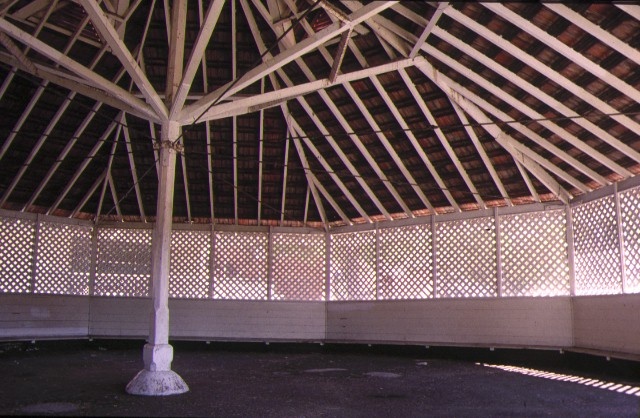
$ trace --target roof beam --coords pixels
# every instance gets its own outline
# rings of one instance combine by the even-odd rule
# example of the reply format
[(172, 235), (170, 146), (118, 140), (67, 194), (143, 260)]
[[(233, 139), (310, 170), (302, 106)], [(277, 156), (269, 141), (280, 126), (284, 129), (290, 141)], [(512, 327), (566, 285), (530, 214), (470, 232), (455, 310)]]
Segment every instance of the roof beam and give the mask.
[[(0, 29), (17, 40), (27, 45), (34, 50), (40, 53), (76, 74), (91, 85), (102, 90), (107, 94), (111, 96), (117, 97), (123, 102), (144, 114), (150, 112), (155, 116), (155, 112), (153, 112), (147, 104), (136, 98), (128, 92), (120, 87), (68, 57), (63, 53), (57, 50), (18, 28), (4, 19), (0, 18)], [(36, 64), (39, 71), (33, 75), (43, 78), (50, 78), (51, 76), (45, 77), (41, 72), (47, 68)], [(84, 94), (78, 86), (72, 90)], [(19, 66), (17, 61), (10, 63), (15, 66)], [(68, 88), (69, 83), (63, 86)], [(62, 77), (57, 77), (58, 81)], [(86, 92), (87, 89), (81, 89)]]
[[(328, 78), (320, 79), (297, 85), (290, 85), (293, 83), (286, 83), (290, 86), (262, 94), (243, 98), (217, 105), (206, 111), (198, 120), (198, 122), (217, 119), (254, 112), (260, 110), (278, 106), (287, 101), (307, 94), (352, 81), (363, 79), (372, 76), (394, 71), (414, 65), (413, 59), (403, 59), (401, 60), (377, 66), (355, 71), (337, 76), (333, 82)], [(196, 122), (196, 120), (188, 119), (181, 119), (182, 124), (187, 124)], [(300, 62), (299, 65), (305, 65)]]
[[(210, 124), (208, 121), (204, 123), (205, 131), (207, 166), (208, 175), (209, 207), (211, 223), (214, 224), (215, 220), (214, 199), (213, 176), (213, 171), (211, 153), (211, 139)], [(200, 63), (202, 71), (203, 83), (204, 92), (208, 90), (207, 63), (203, 52), (200, 58)], [(198, 9), (199, 21), (204, 22), (203, 10), (203, 6), (202, 2), (198, 2)], [(198, 39), (206, 37), (205, 35), (199, 35)], [(187, 66), (188, 70), (191, 62), (191, 57)], [(183, 81), (188, 78), (183, 74)], [(205, 23), (202, 23), (201, 28), (205, 27)], [(209, 10), (210, 12), (213, 3), (210, 6)], [(211, 23), (211, 26), (215, 26), (215, 23)], [(207, 17), (211, 16), (208, 12)], [(196, 41), (196, 45), (200, 42)], [(187, 69), (184, 73), (187, 74)], [(202, 34), (202, 28), (200, 33)]]
[(450, 87), (452, 81), (443, 74), (438, 71), (430, 64), (425, 60), (421, 60), (417, 66), (426, 76), (447, 94), (451, 100), (455, 102), (468, 114), (478, 122), (485, 124), (484, 129), (493, 136), (498, 143), (516, 160), (523, 164), (523, 166), (533, 174), (553, 193), (566, 205), (572, 196), (555, 180), (533, 159), (533, 154), (530, 150), (517, 148), (513, 145), (518, 142), (498, 128), (477, 106), (462, 95)]
[(628, 4), (622, 4), (614, 3), (614, 5), (624, 11), (631, 16), (640, 21), (640, 6), (636, 5)]
[(414, 58), (420, 50), (429, 35), (443, 13), (445, 9), (449, 7), (449, 2), (440, 2), (438, 7), (429, 21), (426, 25), (421, 35), (416, 42), (409, 55), (410, 58)]
[(271, 59), (264, 62), (246, 73), (242, 76), (222, 86), (184, 109), (181, 113), (180, 120), (199, 120), (198, 116), (206, 111), (209, 107), (228, 96), (239, 91), (268, 74), (273, 72), (332, 38), (339, 35), (396, 3), (395, 1), (381, 1), (371, 3), (355, 12), (349, 15), (351, 25), (343, 25), (339, 23), (335, 23), (320, 31), (308, 38), (287, 49)]
[[(605, 156), (599, 153), (579, 139), (571, 135), (567, 131), (555, 124), (547, 121), (538, 121), (541, 125), (550, 130), (588, 155), (601, 161), (613, 171), (628, 177), (631, 173)], [(502, 67), (496, 66), (494, 61), (487, 61), (486, 57), (440, 28), (434, 27), (432, 32), (477, 59), (496, 71), (500, 72)], [(427, 53), (446, 63), (475, 82), (482, 85), (489, 84), (481, 77), (477, 77), (475, 73), (470, 72), (468, 68), (460, 66), (458, 62), (449, 58), (433, 47), (425, 43), (421, 48)], [(511, 96), (507, 98), (503, 91), (492, 85), (487, 85), (487, 89), (521, 111), (528, 114), (535, 113), (534, 119), (544, 119), (544, 116), (537, 113), (517, 102)], [(388, 20), (378, 17), (388, 28), (402, 33), (405, 38), (411, 41), (415, 36), (407, 32)], [(538, 89), (534, 89), (527, 83), (522, 83), (518, 85), (534, 95), (545, 94)], [(501, 75), (518, 84), (522, 80), (506, 73)], [(444, 13), (455, 14), (455, 8), (446, 8)], [(604, 132), (606, 139), (617, 140)], [(395, 7), (399, 9), (405, 6), (399, 5)], [(628, 148), (628, 146), (622, 144), (623, 147)], [(546, 101), (542, 97), (540, 101)], [(600, 157), (594, 157), (597, 153)]]
[[(185, 32), (187, 12), (187, 0), (173, 0), (171, 12), (171, 26), (169, 42), (169, 52), (167, 62), (167, 71), (166, 78), (165, 99), (168, 106), (173, 103), (175, 95), (179, 87), (183, 68), (184, 54)], [(161, 100), (158, 95), (158, 100)]]
[[(300, 133), (296, 131), (296, 127), (292, 124), (292, 131), (296, 134), (293, 138), (294, 144), (304, 170), (304, 171), (308, 186), (313, 196), (319, 212), (322, 221), (326, 230), (328, 227), (328, 220), (314, 181), (315, 176), (311, 171), (309, 167), (308, 161), (299, 140)], [(288, 110), (283, 104), (281, 107), (283, 114), (287, 114)]]
[[(450, 82), (449, 85), (459, 92), (463, 93), (465, 97), (472, 101), (486, 112), (507, 123), (531, 140), (541, 146), (554, 155), (571, 165), (577, 170), (603, 185), (609, 184), (609, 181), (558, 147), (531, 130), (524, 125), (515, 121), (503, 112), (493, 106), (485, 100), (477, 96), (460, 85)], [(483, 78), (463, 67), (455, 60), (433, 49), (429, 49), (429, 53), (433, 56), (457, 71), (466, 71), (465, 75), (480, 86), (513, 106), (517, 106), (520, 102)], [(540, 120), (538, 123), (557, 134), (568, 134), (559, 127), (551, 122)], [(520, 110), (534, 119), (540, 119), (545, 117), (526, 107)], [(574, 137), (570, 137), (568, 141), (574, 141), (585, 146), (588, 146)], [(602, 158), (607, 159), (603, 155)]]
[[(69, 215), (68, 217), (71, 218), (75, 217), (78, 213), (84, 207), (88, 201), (94, 194), (97, 189), (104, 181), (107, 174), (107, 170), (105, 169), (100, 176), (96, 179), (83, 198), (80, 202), (75, 208)], [(54, 211), (50, 210), (46, 213), (49, 214)]]
[[(391, 219), (390, 215), (358, 172), (349, 159), (342, 151), (326, 128), (317, 117), (315, 113), (303, 98), (296, 99), (314, 123), (324, 136), (339, 157), (342, 163), (348, 168), (350, 173), (364, 190), (380, 211), (387, 219)], [(257, 45), (262, 54), (267, 50), (260, 37), (260, 34), (250, 9), (248, 7), (245, 0), (240, 0)], [(278, 70), (277, 72), (287, 86), (293, 84), (284, 71)], [(299, 62), (299, 64), (310, 80), (314, 79), (312, 74), (304, 62)], [(274, 88), (278, 89), (279, 85), (272, 72), (270, 75)], [(322, 89), (319, 93), (323, 98), (328, 96)], [(281, 108), (286, 109), (285, 105), (281, 105)], [(271, 57), (267, 52), (266, 57)], [(385, 187), (390, 187), (385, 182)], [(317, 204), (322, 201), (316, 200)], [(284, 115), (289, 115), (287, 111)], [(327, 100), (332, 103), (330, 99)]]
[(90, 17), (95, 27), (111, 48), (114, 55), (118, 58), (146, 99), (148, 103), (154, 111), (159, 119), (163, 121), (168, 119), (168, 112), (166, 107), (149, 81), (124, 43), (119, 37), (115, 29), (111, 24), (100, 7), (95, 0), (79, 0), (82, 5)]
[[(53, 165), (50, 166), (48, 172), (40, 182), (34, 193), (32, 193), (31, 197), (26, 204), (22, 207), (21, 211), (23, 211), (31, 206), (39, 196), (42, 191), (47, 185), (49, 181), (75, 144), (80, 136), (82, 135), (89, 124), (93, 119), (102, 105), (100, 102), (96, 102), (83, 121), (79, 126), (56, 159)], [(71, 103), (69, 99), (66, 103)], [(66, 104), (62, 106), (66, 108)]]
[(178, 88), (171, 103), (170, 118), (175, 119), (183, 107), (198, 68), (204, 60), (204, 53), (217, 22), (225, 2), (225, 0), (212, 0), (203, 19), (202, 12), (202, 2), (198, 3), (200, 11), (200, 19), (201, 23), (200, 30), (194, 43)]

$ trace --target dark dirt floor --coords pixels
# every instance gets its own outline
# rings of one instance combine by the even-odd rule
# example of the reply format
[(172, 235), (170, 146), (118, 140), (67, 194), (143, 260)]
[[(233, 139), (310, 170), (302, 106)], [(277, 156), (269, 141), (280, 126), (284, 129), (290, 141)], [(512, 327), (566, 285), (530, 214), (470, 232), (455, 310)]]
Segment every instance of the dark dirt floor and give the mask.
[[(175, 354), (173, 369), (181, 375), (191, 388), (187, 394), (162, 397), (129, 396), (124, 390), (127, 383), (142, 367), (142, 341), (102, 341), (0, 343), (0, 415), (161, 416), (270, 417), (537, 417), (541, 416), (584, 417), (640, 417), (640, 363), (576, 354), (533, 350), (479, 349), (402, 346), (257, 344), (174, 342)], [(566, 375), (577, 376), (620, 385), (605, 389), (578, 383), (524, 375), (489, 367), (483, 364), (508, 364)]]

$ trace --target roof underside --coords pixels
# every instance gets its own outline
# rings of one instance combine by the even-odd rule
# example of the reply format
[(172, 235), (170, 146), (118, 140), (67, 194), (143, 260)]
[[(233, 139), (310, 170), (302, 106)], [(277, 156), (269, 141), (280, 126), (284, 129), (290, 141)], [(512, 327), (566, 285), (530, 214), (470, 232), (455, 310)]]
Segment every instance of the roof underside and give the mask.
[(640, 173), (640, 6), (625, 4), (454, 3), (285, 0), (140, 1), (118, 0), (0, 1), (0, 208), (80, 218), (153, 221), (158, 185), (156, 141), (160, 139), (161, 123), (169, 119), (181, 123), (184, 150), (177, 160), (174, 205), (175, 221), (253, 225), (333, 226), (539, 202), (569, 202), (573, 197)]

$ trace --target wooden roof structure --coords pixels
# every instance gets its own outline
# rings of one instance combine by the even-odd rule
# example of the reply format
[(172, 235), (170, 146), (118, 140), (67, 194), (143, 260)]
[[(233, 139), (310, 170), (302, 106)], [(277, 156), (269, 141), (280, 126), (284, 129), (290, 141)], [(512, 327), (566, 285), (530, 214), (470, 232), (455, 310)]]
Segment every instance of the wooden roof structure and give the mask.
[(297, 0), (0, 0), (0, 208), (95, 220), (154, 221), (158, 186), (157, 147), (162, 122), (169, 120), (180, 122), (182, 151), (177, 161), (173, 215), (176, 222), (327, 227), (539, 202), (568, 202), (577, 196), (640, 173), (640, 6), (629, 3), (500, 3)]

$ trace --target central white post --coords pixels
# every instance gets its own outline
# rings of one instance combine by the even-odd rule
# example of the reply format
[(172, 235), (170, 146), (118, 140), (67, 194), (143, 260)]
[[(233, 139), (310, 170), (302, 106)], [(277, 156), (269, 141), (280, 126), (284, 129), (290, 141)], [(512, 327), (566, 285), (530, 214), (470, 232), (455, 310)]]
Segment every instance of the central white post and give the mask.
[(152, 241), (152, 282), (151, 291), (153, 304), (149, 340), (143, 349), (144, 368), (127, 386), (126, 391), (131, 394), (154, 396), (177, 394), (187, 392), (189, 388), (179, 375), (171, 370), (171, 365), (173, 357), (173, 347), (168, 343), (169, 331), (168, 286), (170, 260), (170, 250), (174, 186), (176, 157), (181, 125), (173, 121), (167, 121), (162, 126), (159, 159), (160, 159), (158, 195), (156, 217)]

